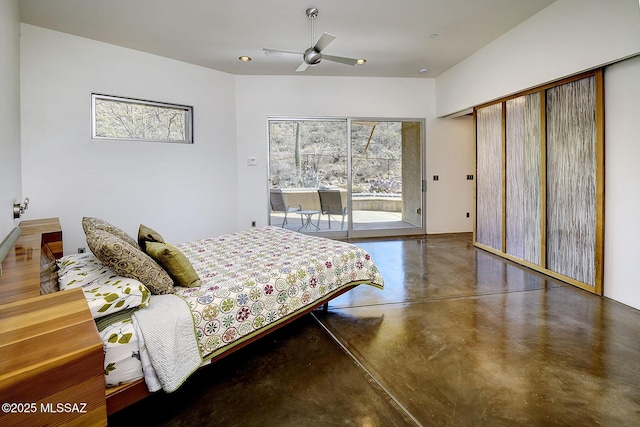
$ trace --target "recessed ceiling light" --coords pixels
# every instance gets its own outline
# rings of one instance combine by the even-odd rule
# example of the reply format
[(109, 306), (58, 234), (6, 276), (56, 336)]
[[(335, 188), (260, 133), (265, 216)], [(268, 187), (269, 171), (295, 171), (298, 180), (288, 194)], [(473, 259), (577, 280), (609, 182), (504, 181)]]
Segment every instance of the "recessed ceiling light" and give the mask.
[(438, 36), (438, 34), (436, 33), (434, 33), (429, 36), (429, 37), (433, 39), (437, 38)]
[(358, 65), (362, 65), (366, 63), (368, 61), (365, 59), (357, 59), (356, 64)]
[(240, 56), (238, 59), (242, 62), (249, 62), (253, 59), (251, 57), (247, 56)]

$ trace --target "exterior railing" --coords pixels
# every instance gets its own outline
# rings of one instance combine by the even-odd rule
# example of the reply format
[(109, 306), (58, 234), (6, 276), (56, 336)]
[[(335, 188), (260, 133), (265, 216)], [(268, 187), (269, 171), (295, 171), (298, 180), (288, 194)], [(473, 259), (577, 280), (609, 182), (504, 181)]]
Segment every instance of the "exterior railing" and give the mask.
[[(372, 193), (354, 193), (352, 196), (352, 210), (373, 211), (402, 212), (402, 198), (401, 194)], [(282, 190), (284, 194), (286, 204), (293, 206), (301, 205), (303, 209), (319, 210), (320, 208), (318, 193), (316, 188), (286, 188)], [(343, 205), (347, 207), (347, 191), (340, 188), (343, 200)]]

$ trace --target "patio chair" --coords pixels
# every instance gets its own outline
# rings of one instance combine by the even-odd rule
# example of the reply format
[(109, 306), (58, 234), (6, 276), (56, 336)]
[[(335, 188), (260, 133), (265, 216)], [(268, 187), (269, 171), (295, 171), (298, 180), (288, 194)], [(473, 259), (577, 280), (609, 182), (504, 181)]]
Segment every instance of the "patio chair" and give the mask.
[(321, 208), (321, 213), (328, 215), (328, 220), (329, 230), (331, 227), (331, 215), (340, 215), (342, 218), (341, 229), (344, 229), (345, 216), (347, 215), (347, 208), (342, 205), (342, 196), (340, 190), (334, 189), (319, 189), (318, 191)]
[(270, 188), (270, 203), (272, 212), (284, 212), (284, 219), (281, 226), (283, 229), (286, 223), (287, 225), (288, 214), (292, 212), (297, 212), (302, 210), (301, 205), (293, 206), (288, 206), (285, 201), (283, 191), (279, 188)]

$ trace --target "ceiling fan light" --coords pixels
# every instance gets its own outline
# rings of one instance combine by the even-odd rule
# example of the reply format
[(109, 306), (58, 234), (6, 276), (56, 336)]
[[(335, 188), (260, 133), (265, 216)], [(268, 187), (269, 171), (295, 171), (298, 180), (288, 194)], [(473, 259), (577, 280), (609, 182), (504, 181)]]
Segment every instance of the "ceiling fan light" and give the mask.
[(238, 58), (241, 62), (249, 62), (253, 59), (251, 57), (243, 55)]
[(356, 61), (356, 65), (362, 65), (366, 63), (368, 61), (365, 59), (357, 59)]

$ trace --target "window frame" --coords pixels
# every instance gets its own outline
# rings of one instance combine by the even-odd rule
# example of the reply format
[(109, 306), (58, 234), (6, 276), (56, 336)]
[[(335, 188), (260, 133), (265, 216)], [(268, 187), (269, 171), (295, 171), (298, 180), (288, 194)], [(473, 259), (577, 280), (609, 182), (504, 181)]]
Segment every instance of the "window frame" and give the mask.
[[(193, 106), (164, 102), (146, 100), (142, 99), (118, 96), (95, 93), (91, 93), (91, 138), (95, 140), (113, 140), (124, 141), (147, 142), (177, 143), (182, 144), (194, 144), (193, 131)], [(185, 136), (184, 140), (157, 139), (145, 138), (102, 136), (96, 134), (96, 120), (97, 122), (96, 100), (102, 100), (133, 104), (140, 104), (149, 106), (183, 111), (185, 114)]]

